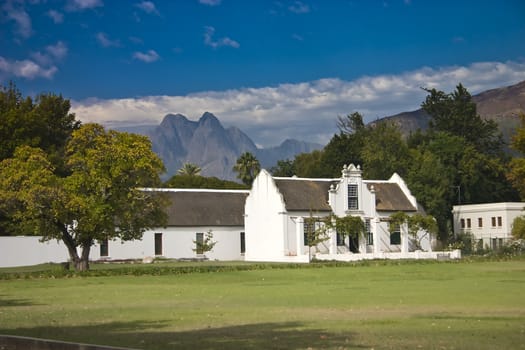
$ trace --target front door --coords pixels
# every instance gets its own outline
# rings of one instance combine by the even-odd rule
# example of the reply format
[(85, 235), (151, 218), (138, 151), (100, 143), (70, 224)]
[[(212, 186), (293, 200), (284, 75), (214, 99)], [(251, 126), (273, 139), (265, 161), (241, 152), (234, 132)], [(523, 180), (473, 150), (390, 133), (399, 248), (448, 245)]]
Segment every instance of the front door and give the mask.
[(358, 237), (355, 237), (349, 236), (349, 250), (353, 253), (359, 253), (359, 241)]

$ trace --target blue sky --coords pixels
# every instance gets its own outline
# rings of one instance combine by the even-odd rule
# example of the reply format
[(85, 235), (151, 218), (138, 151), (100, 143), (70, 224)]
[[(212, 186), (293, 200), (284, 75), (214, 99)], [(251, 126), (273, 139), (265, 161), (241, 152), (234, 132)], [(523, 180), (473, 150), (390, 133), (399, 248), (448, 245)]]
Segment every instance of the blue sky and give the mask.
[(326, 143), (335, 131), (336, 116), (360, 111), (368, 121), (407, 110), (417, 109), (426, 94), (419, 87), (435, 87), (449, 92), (461, 81), (472, 93), (525, 81), (525, 1), (517, 1), (330, 0), (272, 1), (224, 0), (123, 1), (93, 0), (5, 0), (0, 2), (0, 83), (14, 81), (24, 94), (31, 95), (44, 91), (59, 93), (72, 100), (73, 108), (79, 120), (100, 122), (108, 126), (158, 123), (166, 113), (181, 113), (196, 121), (205, 110), (214, 113), (226, 126), (233, 125), (240, 127), (261, 146), (276, 145), (288, 137)]

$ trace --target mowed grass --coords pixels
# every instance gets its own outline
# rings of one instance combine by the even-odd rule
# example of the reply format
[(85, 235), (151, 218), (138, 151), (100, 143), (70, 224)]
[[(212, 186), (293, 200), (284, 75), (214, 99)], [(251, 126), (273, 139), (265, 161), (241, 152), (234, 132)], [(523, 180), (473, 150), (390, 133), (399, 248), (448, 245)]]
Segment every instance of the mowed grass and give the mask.
[(145, 349), (425, 349), (525, 349), (525, 260), (489, 262), (370, 264), (366, 266), (353, 266), (259, 270), (153, 276), (81, 277), (53, 279), (0, 280), (0, 333)]

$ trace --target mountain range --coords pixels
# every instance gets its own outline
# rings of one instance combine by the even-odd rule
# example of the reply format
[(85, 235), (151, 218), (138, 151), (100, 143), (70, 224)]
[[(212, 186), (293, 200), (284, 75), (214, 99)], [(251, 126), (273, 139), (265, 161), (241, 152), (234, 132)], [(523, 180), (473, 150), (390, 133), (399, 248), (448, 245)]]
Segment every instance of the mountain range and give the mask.
[[(520, 124), (519, 113), (525, 113), (525, 80), (514, 85), (495, 89), (488, 90), (472, 96), (473, 100), (476, 104), (478, 114), (483, 118), (487, 120), (493, 120), (497, 123), (500, 130), (507, 145), (509, 144), (513, 134), (516, 129)], [(376, 120), (375, 122), (382, 122), (386, 121), (395, 123), (400, 129), (404, 136), (418, 129), (425, 130), (428, 126), (431, 117), (422, 109), (413, 111), (400, 113), (395, 115)]]
[(309, 152), (324, 147), (319, 144), (287, 139), (278, 146), (269, 148), (258, 148), (252, 140), (243, 132), (235, 127), (224, 128), (218, 118), (211, 113), (207, 112), (197, 121), (190, 121), (182, 114), (167, 114), (159, 125), (154, 127), (148, 126), (142, 127), (120, 128), (118, 130), (133, 132), (147, 135), (151, 139), (154, 152), (162, 159), (167, 170), (164, 177), (168, 178), (175, 174), (186, 163), (192, 163), (198, 165), (201, 169), (201, 176), (213, 176), (228, 180), (236, 180), (236, 175), (232, 169), (240, 155), (245, 152), (252, 152), (260, 162), (262, 168), (269, 168), (275, 165), (278, 160), (293, 159), (297, 154)]

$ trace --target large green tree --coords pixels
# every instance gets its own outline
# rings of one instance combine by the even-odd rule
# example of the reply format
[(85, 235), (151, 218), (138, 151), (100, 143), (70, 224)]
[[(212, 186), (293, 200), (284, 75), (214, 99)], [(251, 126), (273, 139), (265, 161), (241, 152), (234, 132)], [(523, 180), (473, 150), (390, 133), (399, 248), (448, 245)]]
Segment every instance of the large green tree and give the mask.
[(448, 93), (434, 89), (424, 89), (429, 93), (421, 106), (431, 117), (429, 124), (430, 131), (439, 131), (448, 133), (465, 139), (468, 143), (473, 145), (479, 152), (487, 154), (498, 155), (502, 153), (503, 140), (496, 123), (491, 120), (483, 120), (477, 113), (476, 105), (467, 89), (460, 83), (453, 92)]
[(343, 117), (339, 116), (337, 124), (340, 131), (339, 134), (335, 134), (323, 150), (320, 166), (329, 177), (337, 177), (341, 175), (341, 170), (345, 164), (363, 164), (363, 148), (368, 137), (369, 132), (369, 128), (365, 126), (362, 115), (358, 111)]
[(294, 175), (296, 175), (295, 163), (293, 160), (287, 159), (285, 160), (279, 160), (275, 166), (274, 166), (270, 169), (270, 173), (274, 176), (281, 177), (290, 177)]
[[(61, 96), (50, 93), (40, 94), (34, 98), (22, 96), (21, 92), (16, 87), (12, 82), (5, 86), (0, 86), (0, 161), (12, 157), (17, 147), (24, 145), (41, 148), (47, 154), (47, 158), (51, 161), (55, 174), (66, 175), (66, 170), (64, 159), (64, 152), (66, 143), (74, 130), (78, 129), (80, 122), (76, 120), (74, 114), (70, 113), (70, 102)], [(21, 224), (0, 210), (0, 236), (12, 233)]]
[(509, 170), (507, 176), (509, 180), (513, 185), (520, 193), (521, 200), (525, 200), (525, 131), (525, 114), (522, 113), (520, 116), (521, 122), (521, 126), (517, 129), (515, 134), (512, 140), (511, 147), (518, 152), (520, 155), (513, 158), (509, 165)]
[(451, 208), (455, 204), (492, 202), (516, 200), (517, 196), (506, 177), (506, 172), (508, 159), (503, 152), (503, 144), (501, 135), (494, 121), (484, 120), (477, 114), (476, 106), (470, 94), (460, 83), (452, 93), (446, 93), (435, 89), (425, 90), (429, 93), (421, 107), (429, 114), (431, 118), (428, 131), (417, 131), (409, 137), (408, 144), (411, 149), (411, 159), (406, 179), (414, 195), (437, 220), (441, 241), (446, 241), (450, 233)]
[(405, 179), (411, 191), (415, 196), (420, 204), (425, 208), (426, 212), (436, 218), (437, 223), (439, 230), (439, 240), (446, 241), (449, 233), (450, 205), (456, 197), (457, 188), (454, 184), (453, 174), (446, 167), (439, 156), (429, 150), (422, 147), (419, 149), (411, 149), (410, 163), (407, 175)]
[(164, 169), (162, 162), (151, 150), (151, 143), (146, 137), (133, 134), (105, 130), (102, 126), (95, 124), (86, 124), (73, 132), (71, 139), (66, 143), (65, 162), (68, 172), (68, 176), (60, 176), (56, 174), (54, 165), (43, 150), (26, 146), (18, 147), (13, 158), (4, 159), (0, 164), (0, 210), (19, 223), (18, 227), (26, 234), (30, 233), (42, 236), (44, 241), (55, 239), (63, 241), (68, 250), (71, 261), (77, 270), (88, 270), (90, 248), (98, 241), (109, 239), (133, 240), (141, 238), (146, 229), (164, 225), (166, 221), (165, 202), (157, 193), (140, 189), (146, 187), (157, 187), (160, 183), (159, 175)]
[(402, 176), (406, 176), (406, 170), (409, 163), (409, 149), (397, 126), (388, 122), (381, 122), (374, 125), (368, 126), (368, 133), (362, 149), (363, 169), (365, 177), (372, 179), (388, 179), (395, 172)]
[(237, 177), (246, 185), (250, 186), (255, 178), (261, 170), (260, 164), (256, 157), (250, 152), (245, 152), (238, 158), (236, 163), (233, 168), (234, 171), (237, 172)]
[(323, 166), (322, 158), (324, 151), (320, 150), (315, 150), (310, 153), (303, 153), (296, 155), (294, 161), (294, 165), (297, 177), (307, 177), (314, 178), (325, 177), (330, 176), (330, 170)]
[(23, 96), (12, 82), (8, 86), (0, 88), (0, 160), (10, 158), (18, 146), (25, 145), (41, 148), (47, 153), (57, 172), (64, 172), (63, 154), (66, 143), (74, 130), (78, 129), (80, 122), (75, 119), (75, 115), (70, 112), (70, 102), (61, 96), (49, 93), (38, 95), (35, 99)]

